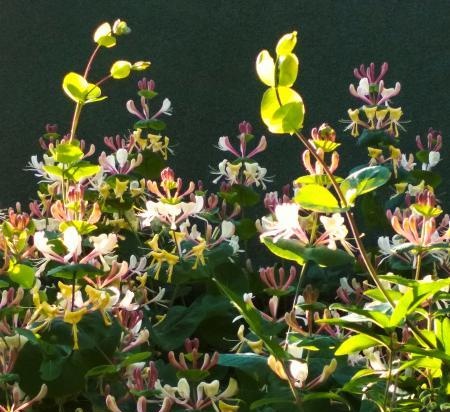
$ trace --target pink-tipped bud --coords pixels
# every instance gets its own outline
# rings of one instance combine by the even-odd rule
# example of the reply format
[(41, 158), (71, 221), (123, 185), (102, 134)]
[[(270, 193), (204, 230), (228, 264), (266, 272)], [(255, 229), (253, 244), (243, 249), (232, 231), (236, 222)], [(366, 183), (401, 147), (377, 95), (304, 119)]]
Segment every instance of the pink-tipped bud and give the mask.
[(241, 121), (243, 122), (239, 123), (239, 132), (242, 134), (252, 134), (253, 128), (252, 126), (249, 122), (245, 121)]

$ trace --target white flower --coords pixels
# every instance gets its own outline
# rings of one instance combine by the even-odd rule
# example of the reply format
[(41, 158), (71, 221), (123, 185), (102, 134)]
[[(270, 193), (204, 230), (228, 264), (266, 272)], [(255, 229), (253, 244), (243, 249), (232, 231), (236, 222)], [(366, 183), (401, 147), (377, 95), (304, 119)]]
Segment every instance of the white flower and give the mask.
[(263, 217), (261, 222), (263, 233), (261, 234), (261, 238), (268, 236), (274, 237), (273, 241), (277, 242), (280, 238), (287, 239), (295, 235), (299, 236), (306, 243), (308, 243), (308, 239), (302, 236), (304, 233), (299, 223), (299, 206), (294, 203), (285, 203), (279, 204), (275, 207), (275, 220), (271, 217)]
[(63, 259), (66, 261), (70, 260), (73, 256), (77, 256), (81, 254), (81, 243), (82, 239), (75, 227), (69, 226), (63, 233), (63, 242), (66, 247), (68, 252)]
[(362, 97), (368, 96), (369, 94), (369, 83), (368, 78), (364, 77), (365, 78), (360, 79), (359, 84), (357, 88), (357, 94)]
[(94, 249), (98, 254), (104, 255), (112, 252), (117, 245), (117, 234), (107, 234), (103, 233), (98, 236), (92, 236), (88, 239), (93, 243)]
[(234, 235), (235, 231), (235, 226), (232, 222), (223, 220), (221, 226), (221, 237), (224, 238), (229, 238)]
[(301, 362), (296, 360), (292, 360), (289, 364), (289, 370), (290, 374), (295, 381), (295, 386), (298, 387), (302, 387), (308, 376), (308, 364), (305, 362)]
[(331, 249), (336, 249), (335, 241), (344, 241), (348, 233), (348, 230), (344, 224), (344, 218), (338, 213), (334, 213), (330, 218), (323, 216), (320, 217), (320, 220), (324, 227), (329, 237), (329, 243), (328, 247)]
[[(117, 162), (122, 169), (126, 163), (128, 159), (128, 152), (126, 149), (122, 148), (121, 148), (119, 149), (118, 149), (115, 155)], [(114, 168), (114, 165), (113, 166)]]
[(434, 151), (430, 151), (429, 154), (429, 158), (428, 169), (426, 170), (430, 170), (430, 169), (438, 164), (440, 160), (440, 152)]

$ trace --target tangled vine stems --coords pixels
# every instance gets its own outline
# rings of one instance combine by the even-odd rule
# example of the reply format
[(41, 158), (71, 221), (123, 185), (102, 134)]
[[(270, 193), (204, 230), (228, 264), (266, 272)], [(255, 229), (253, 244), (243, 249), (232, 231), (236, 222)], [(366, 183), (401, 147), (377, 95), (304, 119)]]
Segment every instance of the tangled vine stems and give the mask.
[[(356, 244), (360, 253), (365, 266), (375, 284), (391, 307), (394, 308), (395, 306), (394, 302), (387, 292), (378, 276), (377, 272), (372, 263), (365, 248), (364, 244), (361, 239), (361, 235), (358, 228), (352, 212), (348, 210), (345, 213), (351, 230), (355, 239)], [(299, 132), (295, 132), (295, 134), (303, 145), (309, 150), (317, 161), (321, 164), (335, 191), (343, 207), (348, 208), (349, 206), (347, 201), (328, 166), (318, 154), (312, 144)], [(425, 336), (421, 332), (407, 317), (405, 321), (408, 326), (417, 337), (431, 349), (435, 348), (435, 345)]]

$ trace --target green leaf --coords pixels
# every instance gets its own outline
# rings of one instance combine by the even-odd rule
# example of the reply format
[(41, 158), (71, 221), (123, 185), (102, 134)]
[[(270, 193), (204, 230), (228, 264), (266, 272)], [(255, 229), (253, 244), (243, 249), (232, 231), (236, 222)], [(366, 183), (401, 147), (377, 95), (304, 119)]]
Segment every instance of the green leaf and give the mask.
[(289, 240), (279, 239), (277, 242), (273, 242), (269, 237), (263, 237), (261, 240), (273, 254), (284, 259), (297, 262), (300, 265), (304, 265), (306, 260), (305, 253), (305, 248), (299, 244), (299, 242), (293, 240)]
[(220, 354), (218, 364), (219, 365), (232, 368), (241, 370), (247, 374), (255, 378), (259, 376), (263, 377), (263, 376), (269, 372), (267, 361), (267, 357), (265, 356), (258, 355), (254, 353), (238, 353), (236, 354)]
[(297, 241), (290, 239), (280, 239), (276, 242), (273, 242), (269, 237), (263, 237), (262, 241), (272, 253), (281, 258), (294, 261), (301, 265), (303, 265), (307, 260), (312, 261), (322, 266), (340, 266), (353, 263), (354, 258), (343, 251), (338, 249), (334, 250), (322, 246), (314, 247), (307, 247), (303, 246)]
[[(378, 310), (371, 310), (363, 309), (357, 306), (353, 305), (347, 305), (336, 303), (330, 306), (330, 310), (335, 309), (358, 315), (359, 317), (363, 317), (365, 319), (355, 319), (355, 322), (368, 321), (373, 322), (379, 326), (384, 329), (388, 329), (390, 321), (389, 316), (382, 312)], [(343, 317), (339, 318), (343, 320)]]
[(71, 167), (65, 172), (67, 177), (68, 178), (78, 182), (86, 178), (91, 177), (97, 174), (102, 168), (98, 165), (94, 165), (89, 162), (85, 161), (80, 161), (75, 165)]
[(314, 184), (309, 184), (301, 187), (294, 198), (295, 202), (305, 209), (326, 213), (341, 212), (343, 211), (334, 195), (326, 188), (320, 185)]
[(293, 32), (283, 35), (278, 42), (276, 48), (276, 52), (278, 56), (282, 56), (291, 53), (295, 46), (297, 42), (297, 31), (293, 31)]
[(158, 95), (158, 93), (152, 90), (144, 89), (142, 90), (140, 90), (137, 92), (139, 96), (143, 97), (149, 100), (152, 99)]
[(151, 354), (151, 352), (140, 352), (138, 353), (131, 353), (133, 354), (127, 353), (125, 354), (126, 356), (124, 360), (119, 364), (123, 367), (125, 367), (134, 363), (141, 362), (146, 360), (150, 358)]
[(103, 275), (103, 271), (89, 264), (70, 264), (66, 265), (61, 265), (54, 268), (47, 272), (47, 276), (50, 276), (63, 279), (68, 279), (72, 280), (75, 275), (75, 279), (80, 279), (86, 276), (92, 277), (96, 275)]
[(264, 93), (261, 104), (261, 115), (262, 119), (272, 133), (294, 133), (302, 128), (305, 110), (301, 96), (292, 89), (287, 87), (271, 87)]
[(439, 319), (435, 319), (436, 330), (436, 334), (444, 349), (445, 349), (445, 354), (450, 355), (450, 320), (447, 316), (441, 320)]
[(129, 61), (119, 60), (114, 63), (111, 68), (110, 71), (111, 76), (115, 79), (123, 79), (129, 76), (130, 72), (131, 72), (132, 66), (130, 62)]
[(94, 34), (93, 38), (96, 43), (101, 46), (109, 48), (115, 46), (116, 44), (116, 38), (112, 35), (112, 31), (111, 27), (109, 23), (105, 22), (97, 28)]
[(9, 283), (3, 280), (0, 280), (0, 289), (5, 288), (10, 286)]
[(270, 54), (267, 50), (262, 50), (258, 55), (256, 61), (256, 70), (259, 77), (262, 82), (268, 86), (272, 87), (275, 86), (275, 64), (273, 59)]
[(201, 381), (208, 377), (211, 373), (207, 370), (193, 369), (190, 369), (186, 370), (179, 370), (176, 374), (176, 375), (178, 379), (185, 378), (190, 382), (194, 382), (196, 383)]
[(74, 72), (70, 72), (64, 77), (63, 84), (63, 89), (67, 96), (77, 103), (82, 104), (90, 103), (102, 100), (107, 97), (101, 97), (101, 89), (94, 84), (89, 83), (84, 77)]
[(220, 192), (219, 196), (226, 200), (230, 204), (238, 204), (243, 207), (249, 207), (258, 204), (260, 199), (260, 195), (248, 186), (237, 184), (233, 184), (230, 190), (225, 192)]
[(36, 269), (27, 265), (23, 264), (15, 264), (7, 273), (10, 279), (14, 282), (18, 284), (25, 289), (29, 289), (34, 285)]
[(60, 167), (52, 165), (44, 165), (43, 168), (46, 173), (55, 178), (63, 178), (63, 171)]
[(280, 57), (277, 61), (277, 85), (282, 86), (291, 87), (294, 83), (297, 77), (298, 73), (298, 69), (299, 63), (297, 58), (295, 54), (291, 53)]
[(359, 196), (374, 190), (383, 185), (390, 179), (391, 173), (385, 166), (370, 166), (358, 170), (350, 175), (340, 184), (340, 188), (349, 204), (354, 204), (354, 200)]
[(409, 172), (411, 176), (412, 176), (417, 179), (418, 183), (419, 183), (423, 180), (427, 186), (428, 184), (434, 188), (435, 188), (440, 185), (442, 181), (442, 177), (438, 174), (434, 172), (430, 171), (425, 171), (416, 169)]
[(407, 290), (396, 303), (390, 322), (391, 326), (398, 326), (404, 322), (405, 318), (413, 313), (415, 309), (441, 289), (448, 286), (450, 283), (450, 279), (441, 279), (433, 282), (418, 282)]
[(144, 120), (140, 120), (135, 123), (134, 126), (135, 129), (149, 129), (147, 128), (157, 131), (161, 131), (165, 129), (166, 128), (166, 124), (164, 121), (155, 119), (148, 119)]
[(257, 233), (257, 231), (254, 220), (249, 218), (243, 218), (236, 222), (235, 225), (236, 229), (236, 233), (239, 237), (239, 239), (244, 240), (248, 240), (255, 236)]
[(357, 144), (358, 146), (367, 147), (376, 147), (380, 144), (397, 146), (397, 139), (391, 136), (384, 130), (374, 130), (364, 129), (360, 136), (358, 137)]
[(380, 342), (370, 336), (363, 334), (357, 334), (346, 339), (338, 348), (335, 353), (336, 356), (346, 355), (361, 351), (372, 347), (380, 345)]
[(52, 153), (55, 161), (66, 164), (72, 163), (80, 160), (83, 158), (84, 154), (80, 147), (72, 143), (67, 142), (58, 144)]
[[(304, 185), (315, 184), (323, 186), (331, 184), (331, 181), (329, 177), (325, 174), (321, 175), (306, 175), (298, 177), (294, 182), (299, 185)], [(334, 178), (338, 183), (344, 180), (340, 177), (334, 176)]]
[(106, 365), (101, 365), (91, 368), (85, 375), (85, 377), (95, 377), (109, 375), (115, 374), (120, 371), (120, 367), (117, 365), (113, 365), (110, 364)]

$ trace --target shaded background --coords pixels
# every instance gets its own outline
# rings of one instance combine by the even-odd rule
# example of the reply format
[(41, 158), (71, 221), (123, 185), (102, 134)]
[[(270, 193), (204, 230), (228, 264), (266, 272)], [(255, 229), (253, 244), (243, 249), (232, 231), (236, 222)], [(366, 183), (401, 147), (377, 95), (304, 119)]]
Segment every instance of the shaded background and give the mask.
[[(296, 29), (299, 33), (299, 44), (296, 49), (301, 65), (296, 87), (303, 96), (307, 111), (305, 132), (324, 121), (335, 127), (344, 143), (341, 153), (342, 162), (354, 164), (365, 159), (365, 153), (355, 145), (338, 120), (346, 117), (347, 108), (359, 105), (348, 93), (348, 83), (353, 82), (352, 69), (361, 63), (389, 61), (391, 68), (387, 77), (387, 87), (399, 80), (402, 84), (402, 94), (394, 102), (402, 107), (406, 118), (411, 120), (403, 137), (406, 148), (414, 149), (414, 135), (427, 132), (429, 125), (442, 130), (445, 140), (450, 128), (450, 1), (351, 0), (277, 1), (249, 0), (145, 0), (122, 1), (0, 0), (0, 94), (0, 136), (2, 160), (0, 164), (0, 207), (7, 207), (17, 200), (25, 201), (34, 196), (36, 179), (23, 169), (32, 154), (41, 152), (37, 141), (46, 123), (59, 123), (61, 132), (69, 129), (73, 106), (61, 89), (61, 80), (68, 71), (81, 72), (93, 47), (91, 34), (102, 21), (126, 20), (132, 29), (131, 35), (120, 38), (116, 48), (102, 51), (93, 68), (91, 79), (102, 78), (115, 59), (150, 60), (154, 64), (146, 75), (156, 80), (158, 92), (172, 101), (175, 115), (168, 119), (167, 133), (175, 144), (176, 156), (170, 161), (179, 176), (208, 181), (209, 165), (215, 166), (224, 156), (213, 147), (221, 135), (236, 136), (239, 121), (247, 120), (254, 124), (255, 134), (267, 133), (259, 117), (259, 106), (264, 87), (256, 78), (254, 59), (263, 47), (272, 51), (280, 35)], [(127, 133), (134, 120), (125, 110), (125, 101), (135, 95), (137, 76), (107, 83), (102, 87), (108, 100), (85, 108), (78, 135), (101, 146), (103, 136)], [(273, 137), (269, 142), (269, 149), (259, 160), (277, 180), (268, 187), (275, 190), (302, 173), (299, 163), (300, 145), (290, 137)], [(444, 145), (443, 159), (448, 161), (449, 145)], [(444, 183), (440, 190), (446, 192), (449, 183)]]

